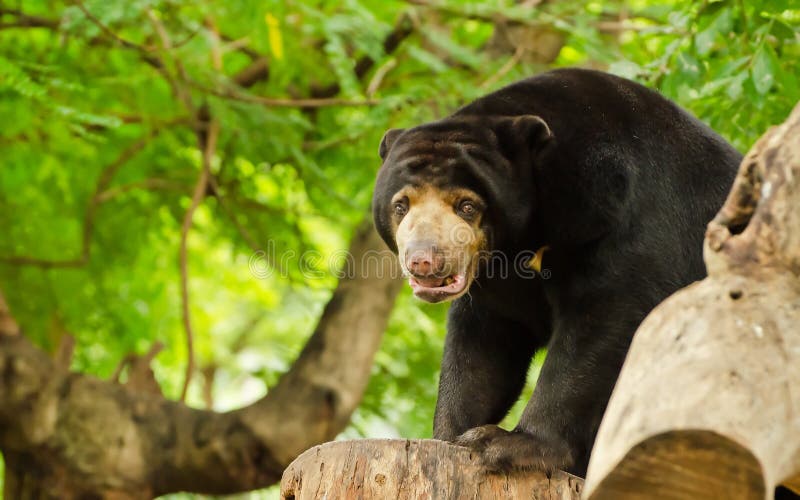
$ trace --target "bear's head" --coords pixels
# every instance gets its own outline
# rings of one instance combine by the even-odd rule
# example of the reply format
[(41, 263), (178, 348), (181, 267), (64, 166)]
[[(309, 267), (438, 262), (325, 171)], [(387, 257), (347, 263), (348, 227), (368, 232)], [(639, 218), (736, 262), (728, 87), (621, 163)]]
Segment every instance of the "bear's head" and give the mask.
[(445, 119), (406, 130), (393, 128), (385, 134), (380, 145), (380, 153), (383, 163), (377, 177), (372, 206), (376, 228), (389, 247), (395, 252), (416, 296), (429, 302), (452, 300), (466, 293), (478, 274), (485, 255), (512, 247), (528, 226), (535, 206), (534, 172), (553, 138), (550, 129), (540, 117), (532, 115), (514, 116), (464, 116), (456, 114)]

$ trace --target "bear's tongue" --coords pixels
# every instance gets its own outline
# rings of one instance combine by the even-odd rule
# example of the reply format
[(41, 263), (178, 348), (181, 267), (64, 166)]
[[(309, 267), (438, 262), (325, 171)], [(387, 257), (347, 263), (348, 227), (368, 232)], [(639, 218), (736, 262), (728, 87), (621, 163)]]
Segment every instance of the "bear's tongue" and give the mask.
[(440, 287), (444, 285), (445, 278), (441, 278), (433, 276), (431, 277), (415, 277), (416, 282), (425, 287), (429, 288), (433, 288)]

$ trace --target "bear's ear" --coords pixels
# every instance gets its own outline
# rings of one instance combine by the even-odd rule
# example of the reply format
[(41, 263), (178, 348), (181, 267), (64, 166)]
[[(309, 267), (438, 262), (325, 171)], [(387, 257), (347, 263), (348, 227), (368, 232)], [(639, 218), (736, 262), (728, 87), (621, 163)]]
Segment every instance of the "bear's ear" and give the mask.
[(389, 129), (384, 135), (381, 141), (379, 148), (379, 154), (382, 160), (386, 160), (385, 159), (388, 153), (393, 144), (396, 140), (406, 129)]
[(539, 154), (552, 139), (553, 135), (551, 129), (541, 117), (534, 115), (500, 117), (494, 128), (500, 148), (504, 151), (509, 158), (515, 157), (524, 151), (534, 155)]

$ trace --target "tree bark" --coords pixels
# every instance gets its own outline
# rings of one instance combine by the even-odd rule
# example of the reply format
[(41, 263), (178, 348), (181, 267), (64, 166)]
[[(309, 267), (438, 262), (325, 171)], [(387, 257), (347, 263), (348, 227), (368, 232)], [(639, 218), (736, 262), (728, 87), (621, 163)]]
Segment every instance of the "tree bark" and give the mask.
[(437, 440), (379, 440), (375, 439), (332, 442), (317, 446), (300, 455), (285, 471), (281, 483), (281, 500), (339, 499), (382, 499), (391, 498), (400, 500), (433, 499), (514, 499), (527, 498), (557, 500), (579, 500), (583, 480), (563, 472), (556, 472), (549, 477), (543, 473), (493, 474), (486, 471), (480, 466), (477, 457), (468, 449)]
[(250, 406), (226, 413), (197, 410), (154, 394), (137, 392), (115, 383), (66, 371), (19, 333), (4, 303), (0, 299), (0, 446), (6, 462), (5, 500), (94, 498), (105, 499), (142, 499), (177, 491), (219, 494), (247, 491), (272, 484), (279, 479), (282, 471), (300, 452), (317, 443), (334, 438), (347, 424), (367, 385), (372, 362), (400, 286), (395, 262), (371, 225), (364, 225), (353, 238), (346, 272), (325, 309), (318, 326), (291, 369), (265, 397)]
[(727, 202), (707, 229), (704, 254), (709, 277), (671, 296), (648, 316), (637, 332), (602, 423), (588, 470), (586, 489), (588, 499), (644, 499), (661, 498), (694, 500), (711, 498), (770, 499), (778, 484), (800, 492), (800, 345), (800, 105), (783, 125), (768, 132), (745, 157)]

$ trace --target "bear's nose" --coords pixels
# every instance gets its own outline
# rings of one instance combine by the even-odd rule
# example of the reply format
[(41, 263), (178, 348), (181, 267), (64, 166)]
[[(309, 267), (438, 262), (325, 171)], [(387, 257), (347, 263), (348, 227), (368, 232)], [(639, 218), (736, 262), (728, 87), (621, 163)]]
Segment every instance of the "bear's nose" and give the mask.
[(444, 259), (441, 253), (435, 244), (430, 241), (415, 241), (408, 244), (406, 251), (406, 267), (413, 275), (422, 277), (435, 275), (441, 273), (444, 267)]

